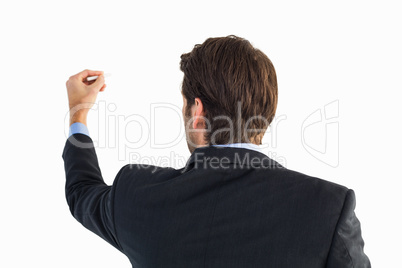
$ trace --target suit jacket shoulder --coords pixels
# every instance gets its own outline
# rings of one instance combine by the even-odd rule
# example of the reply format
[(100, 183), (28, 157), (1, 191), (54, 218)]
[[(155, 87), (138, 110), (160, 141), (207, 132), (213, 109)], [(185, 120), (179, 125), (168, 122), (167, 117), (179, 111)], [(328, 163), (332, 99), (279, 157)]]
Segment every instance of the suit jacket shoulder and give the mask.
[(353, 191), (343, 186), (285, 168), (263, 154), (250, 150), (238, 148), (204, 148), (193, 153), (184, 168), (176, 169), (145, 165), (128, 164), (121, 168), (111, 186), (106, 185), (102, 177), (91, 138), (82, 134), (74, 134), (67, 142), (63, 152), (66, 174), (66, 198), (73, 216), (87, 228), (110, 243), (126, 255), (135, 267), (304, 267), (308, 268), (331, 267), (370, 267), (368, 259), (364, 254), (360, 226), (354, 213), (355, 200)]

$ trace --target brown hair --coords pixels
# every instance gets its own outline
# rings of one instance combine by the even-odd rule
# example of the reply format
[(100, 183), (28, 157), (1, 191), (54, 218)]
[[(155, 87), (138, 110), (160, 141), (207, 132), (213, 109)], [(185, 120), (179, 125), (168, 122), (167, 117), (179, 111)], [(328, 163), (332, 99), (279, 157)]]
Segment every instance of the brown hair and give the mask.
[[(181, 55), (180, 69), (184, 74), (182, 86), (182, 93), (188, 104), (185, 113), (188, 117), (192, 106), (196, 97), (201, 99), (205, 112), (206, 121), (211, 125), (204, 137), (208, 144), (224, 144), (236, 142), (254, 142), (261, 145), (261, 140), (266, 130), (273, 119), (276, 111), (278, 95), (276, 72), (272, 63), (264, 53), (257, 49), (246, 39), (231, 35), (226, 37), (207, 39), (204, 43), (195, 45), (192, 51)], [(231, 124), (218, 116), (223, 116), (229, 118), (236, 123)], [(221, 129), (233, 128), (232, 134)]]

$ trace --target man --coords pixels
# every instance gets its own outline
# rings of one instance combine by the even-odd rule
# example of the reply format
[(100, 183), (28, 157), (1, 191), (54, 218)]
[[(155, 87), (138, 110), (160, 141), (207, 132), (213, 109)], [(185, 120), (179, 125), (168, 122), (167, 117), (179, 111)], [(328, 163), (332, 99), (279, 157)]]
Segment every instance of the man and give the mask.
[[(363, 250), (364, 244), (361, 234), (360, 224), (354, 212), (356, 198), (352, 189), (287, 169), (263, 153), (259, 146), (267, 128), (274, 118), (278, 97), (276, 73), (273, 65), (265, 54), (251, 45), (247, 40), (234, 36), (219, 38), (210, 38), (190, 52), (181, 56), (181, 69), (184, 73), (182, 88), (183, 102), (183, 116), (185, 120), (187, 143), (192, 154), (185, 167), (178, 169), (130, 164), (124, 166), (118, 173), (112, 186), (107, 186), (103, 181), (94, 147), (86, 126), (86, 117), (99, 92), (105, 89), (104, 72), (86, 70), (71, 77), (67, 82), (70, 111), (70, 134), (63, 152), (66, 175), (66, 196), (72, 215), (87, 228), (101, 237), (126, 255), (134, 267), (289, 267), (293, 268), (338, 267), (370, 267), (370, 262)], [(99, 76), (94, 82), (87, 82), (86, 77)]]

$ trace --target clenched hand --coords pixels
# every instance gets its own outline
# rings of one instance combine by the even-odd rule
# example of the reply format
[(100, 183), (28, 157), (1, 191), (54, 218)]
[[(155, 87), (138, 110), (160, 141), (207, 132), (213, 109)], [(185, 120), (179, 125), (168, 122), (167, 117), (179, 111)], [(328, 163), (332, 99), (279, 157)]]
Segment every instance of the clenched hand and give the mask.
[[(96, 100), (97, 95), (100, 91), (104, 91), (106, 86), (103, 71), (84, 70), (84, 71), (72, 76), (67, 80), (66, 84), (68, 96), (70, 113), (70, 125), (76, 122), (82, 123), (86, 125), (86, 120), (88, 113), (90, 109), (93, 105)], [(90, 76), (99, 76), (96, 80), (87, 82), (86, 80)]]

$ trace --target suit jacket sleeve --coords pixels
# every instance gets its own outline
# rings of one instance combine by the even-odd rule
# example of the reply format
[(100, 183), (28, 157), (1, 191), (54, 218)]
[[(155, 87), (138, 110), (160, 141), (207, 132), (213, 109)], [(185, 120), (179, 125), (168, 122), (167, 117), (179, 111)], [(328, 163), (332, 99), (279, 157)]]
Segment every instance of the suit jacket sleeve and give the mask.
[(356, 203), (355, 195), (353, 190), (348, 190), (342, 211), (335, 230), (330, 251), (328, 256), (327, 265), (328, 268), (340, 268), (338, 267), (347, 268), (370, 268), (371, 266), (370, 262), (364, 251), (364, 242), (362, 238), (360, 223), (355, 214), (354, 211)]
[[(111, 186), (106, 185), (102, 177), (92, 140), (89, 136), (82, 134), (74, 134), (67, 139), (62, 156), (64, 160), (66, 179), (65, 191), (67, 202), (71, 212), (75, 219), (88, 229), (101, 237), (119, 250), (123, 251), (118, 241), (114, 227), (113, 212), (113, 202), (114, 192)], [(120, 175), (123, 167), (117, 175), (116, 180)]]

